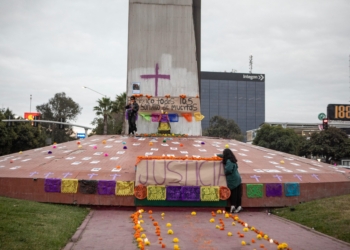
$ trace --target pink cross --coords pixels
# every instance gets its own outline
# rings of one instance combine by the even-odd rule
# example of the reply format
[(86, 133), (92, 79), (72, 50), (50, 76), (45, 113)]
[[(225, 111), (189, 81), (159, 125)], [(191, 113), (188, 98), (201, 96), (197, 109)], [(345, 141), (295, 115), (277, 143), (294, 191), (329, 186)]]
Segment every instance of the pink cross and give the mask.
[(279, 181), (281, 181), (282, 176), (276, 175), (272, 176), (275, 178), (278, 178)]
[(312, 174), (311, 176), (315, 178), (319, 181), (318, 175), (316, 174)]
[(93, 177), (98, 175), (99, 174), (92, 173), (87, 175), (91, 178), (90, 179)]
[(251, 178), (255, 178), (258, 183), (259, 181), (260, 176), (254, 175), (249, 177)]
[(156, 71), (155, 75), (141, 75), (141, 78), (144, 79), (148, 79), (155, 78), (155, 96), (158, 96), (158, 79), (166, 79), (170, 80), (170, 75), (163, 75), (158, 73), (159, 69), (159, 66), (157, 62), (155, 70)]
[(296, 174), (296, 175), (293, 176), (299, 179), (299, 181), (302, 181), (301, 177), (302, 179), (302, 176)]
[(113, 175), (109, 175), (113, 177), (113, 180), (117, 179), (115, 178), (122, 175), (114, 174)]
[(63, 178), (68, 178), (66, 177), (72, 175), (72, 174), (68, 172), (69, 173), (65, 173), (61, 174), (63, 175)]
[(36, 172), (31, 172), (30, 175), (31, 178), (34, 174), (35, 175), (39, 173), (35, 171)]
[(51, 174), (55, 174), (51, 172), (47, 172), (49, 173), (45, 173), (45, 178), (48, 178)]

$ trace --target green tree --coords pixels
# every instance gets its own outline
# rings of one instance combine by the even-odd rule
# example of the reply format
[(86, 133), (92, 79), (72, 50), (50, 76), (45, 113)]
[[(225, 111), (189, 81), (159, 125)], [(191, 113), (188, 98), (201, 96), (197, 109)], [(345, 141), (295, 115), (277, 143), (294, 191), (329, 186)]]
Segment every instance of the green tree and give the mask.
[(103, 118), (103, 126), (104, 124), (103, 134), (106, 135), (108, 131), (107, 132), (108, 118), (112, 118), (111, 114), (113, 110), (113, 101), (110, 100), (112, 99), (105, 97), (102, 98), (97, 100), (98, 104), (98, 106), (96, 106), (92, 109), (96, 112), (96, 115), (104, 117)]
[[(12, 144), (16, 137), (13, 126), (9, 127), (6, 126), (8, 125), (4, 122), (0, 122), (0, 155), (4, 155), (12, 153)], [(14, 118), (14, 114), (8, 109), (1, 109), (0, 112), (0, 121), (11, 118), (12, 119)]]
[(253, 141), (253, 144), (258, 146), (265, 147), (271, 149), (288, 153), (297, 155), (298, 153), (300, 140), (298, 136), (293, 129), (285, 128), (281, 126), (272, 126), (265, 124), (257, 131), (257, 135)]
[[(45, 141), (46, 137), (44, 132), (40, 127), (34, 127), (28, 122), (13, 122), (10, 127), (6, 126), (6, 123), (0, 121), (0, 155), (3, 155), (17, 152), (31, 149), (43, 146), (45, 146)], [(5, 110), (0, 110), (0, 120), (7, 119), (9, 118), (14, 119), (14, 114), (9, 109)]]
[[(94, 110), (99, 117), (96, 117), (91, 124), (96, 127), (93, 129), (93, 133), (98, 134), (104, 134), (105, 128), (105, 124), (107, 124), (107, 134), (119, 134), (123, 133), (125, 118), (126, 91), (121, 94), (116, 96), (115, 100), (105, 104), (94, 107)], [(104, 115), (105, 105), (106, 105), (107, 122), (105, 123)], [(101, 99), (97, 102), (102, 101)]]
[(113, 111), (116, 115), (115, 114), (116, 122), (116, 133), (119, 134), (124, 134), (125, 122), (125, 107), (127, 98), (126, 93), (126, 92), (121, 93), (123, 94), (117, 95), (116, 94), (116, 99), (114, 102)]
[(40, 126), (38, 127), (33, 127), (30, 123), (24, 122), (19, 122), (15, 124), (14, 128), (16, 135), (16, 139), (13, 141), (12, 150), (11, 150), (13, 153), (16, 152), (27, 150), (39, 147), (45, 146), (46, 137), (45, 133), (45, 129)]
[(220, 116), (215, 116), (210, 119), (209, 123), (209, 127), (203, 132), (203, 135), (230, 139), (235, 139), (241, 141), (243, 140), (244, 136), (243, 136), (239, 127), (234, 121), (230, 119), (226, 119)]
[(324, 130), (319, 133), (312, 134), (309, 143), (309, 151), (312, 155), (317, 156), (324, 157), (327, 163), (328, 163), (332, 160), (336, 161), (344, 157), (350, 157), (350, 142), (346, 133), (340, 129), (334, 127), (330, 127), (326, 130)]
[[(49, 99), (48, 103), (45, 103), (41, 105), (36, 106), (37, 111), (41, 113), (41, 118), (45, 120), (59, 121), (64, 120), (62, 121), (68, 122), (75, 121), (77, 117), (81, 112), (82, 108), (80, 107), (78, 103), (74, 102), (72, 98), (65, 96), (67, 95), (63, 92), (59, 93), (56, 93), (53, 98)], [(47, 133), (49, 134), (53, 141), (60, 143), (60, 142), (64, 142), (70, 140), (70, 136), (73, 132), (71, 128), (67, 128), (60, 130), (58, 124), (42, 124), (42, 126), (46, 128)]]

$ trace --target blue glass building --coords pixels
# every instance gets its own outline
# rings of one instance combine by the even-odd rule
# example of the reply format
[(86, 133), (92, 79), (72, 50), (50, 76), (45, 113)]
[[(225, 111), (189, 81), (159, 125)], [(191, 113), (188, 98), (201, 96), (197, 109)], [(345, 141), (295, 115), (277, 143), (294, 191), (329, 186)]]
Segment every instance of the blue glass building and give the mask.
[(265, 75), (263, 74), (235, 73), (211, 72), (201, 72), (200, 88), (201, 112), (205, 117), (202, 121), (202, 129), (204, 130), (209, 127), (209, 122), (211, 117), (218, 115), (228, 119), (233, 119), (239, 126), (243, 135), (245, 135), (247, 130), (258, 128), (265, 120)]

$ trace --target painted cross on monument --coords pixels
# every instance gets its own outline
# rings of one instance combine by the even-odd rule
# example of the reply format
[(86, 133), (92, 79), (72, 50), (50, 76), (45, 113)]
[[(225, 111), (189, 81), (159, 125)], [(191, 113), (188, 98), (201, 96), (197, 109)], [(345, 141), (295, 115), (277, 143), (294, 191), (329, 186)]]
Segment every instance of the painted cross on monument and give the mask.
[(141, 78), (144, 79), (148, 79), (155, 78), (155, 96), (158, 96), (158, 79), (166, 79), (170, 80), (170, 75), (166, 75), (160, 74), (158, 73), (159, 69), (159, 66), (157, 62), (155, 70), (157, 72), (153, 75), (141, 75)]

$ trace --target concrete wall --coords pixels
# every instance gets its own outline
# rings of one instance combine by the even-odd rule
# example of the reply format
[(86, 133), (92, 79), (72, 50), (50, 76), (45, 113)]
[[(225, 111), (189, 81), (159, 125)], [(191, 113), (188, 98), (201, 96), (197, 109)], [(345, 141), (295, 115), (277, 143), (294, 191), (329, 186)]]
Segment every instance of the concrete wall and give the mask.
[[(132, 89), (132, 84), (136, 82), (140, 84), (140, 92), (144, 95), (149, 95), (156, 96), (155, 78), (143, 79), (140, 75), (155, 75), (156, 71), (156, 65), (160, 66), (157, 74), (170, 75), (170, 79), (158, 79), (158, 97), (169, 95), (176, 97), (182, 94), (192, 97), (199, 95), (198, 72), (198, 68), (196, 50), (196, 42), (194, 28), (193, 11), (192, 0), (129, 0), (129, 7), (128, 59), (127, 86), (127, 96), (129, 97), (133, 94)], [(192, 135), (201, 135), (201, 122), (197, 121), (188, 122), (181, 116), (179, 122), (171, 124), (173, 133), (182, 133)], [(158, 124), (146, 121), (139, 117), (137, 123), (138, 133), (156, 133)]]

